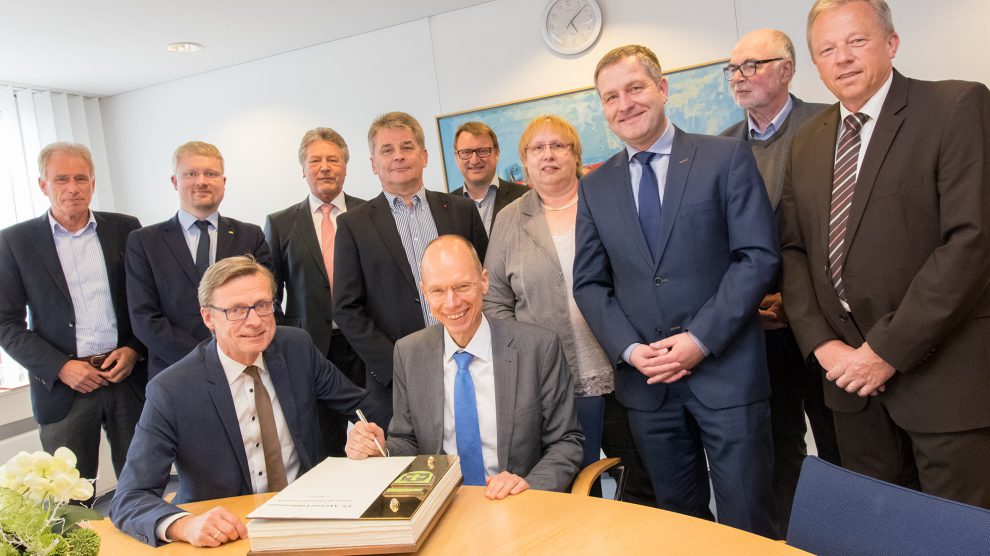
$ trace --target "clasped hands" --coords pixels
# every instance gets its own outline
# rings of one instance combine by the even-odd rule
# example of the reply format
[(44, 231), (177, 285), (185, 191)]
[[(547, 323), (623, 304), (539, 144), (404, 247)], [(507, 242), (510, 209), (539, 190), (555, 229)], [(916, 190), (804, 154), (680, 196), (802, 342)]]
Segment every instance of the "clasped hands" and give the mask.
[[(358, 422), (350, 429), (345, 447), (345, 454), (352, 459), (365, 459), (369, 457), (382, 457), (375, 443), (376, 439), (381, 447), (386, 445), (384, 432), (378, 425), (371, 423)], [(497, 475), (486, 477), (485, 496), (489, 499), (503, 499), (510, 495), (518, 494), (530, 488), (525, 479), (507, 471), (503, 471)]]
[(644, 375), (648, 377), (647, 384), (666, 383), (673, 383), (690, 374), (692, 370), (706, 357), (692, 337), (686, 332), (671, 336), (649, 344), (640, 344), (635, 347), (629, 357), (631, 364)]
[(862, 397), (874, 396), (885, 390), (885, 383), (895, 374), (895, 369), (874, 352), (867, 342), (859, 348), (853, 348), (839, 340), (830, 340), (817, 347), (814, 352), (817, 359), (826, 372), (826, 378), (847, 392), (856, 394)]
[(130, 375), (139, 357), (138, 353), (131, 347), (121, 347), (110, 353), (99, 368), (94, 367), (86, 361), (70, 360), (65, 363), (59, 372), (58, 379), (74, 390), (83, 393), (89, 393), (110, 383), (118, 383)]

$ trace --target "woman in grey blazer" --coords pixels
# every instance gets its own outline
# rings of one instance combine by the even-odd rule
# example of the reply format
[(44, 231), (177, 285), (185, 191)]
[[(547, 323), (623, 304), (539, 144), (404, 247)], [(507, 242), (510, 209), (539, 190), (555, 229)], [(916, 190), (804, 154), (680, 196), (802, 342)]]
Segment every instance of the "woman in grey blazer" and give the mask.
[(531, 121), (520, 138), (519, 152), (531, 190), (502, 210), (494, 222), (485, 263), (490, 282), (485, 301), (485, 313), (494, 318), (505, 318), (534, 323), (554, 330), (561, 339), (566, 359), (574, 379), (577, 416), (586, 437), (582, 467), (600, 459), (604, 404), (603, 395), (613, 391), (613, 367), (592, 334), (572, 295), (572, 265), (574, 256), (578, 185), (582, 170), (580, 141), (576, 131), (567, 121), (554, 115), (542, 115)]

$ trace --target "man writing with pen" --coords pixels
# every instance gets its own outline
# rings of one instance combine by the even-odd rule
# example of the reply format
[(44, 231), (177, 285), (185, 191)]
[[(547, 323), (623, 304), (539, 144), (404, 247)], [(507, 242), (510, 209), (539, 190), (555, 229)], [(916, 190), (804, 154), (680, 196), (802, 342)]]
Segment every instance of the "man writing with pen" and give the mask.
[(381, 446), (392, 456), (445, 453), (459, 455), (465, 485), (485, 486), (485, 496), (497, 500), (529, 489), (563, 491), (573, 481), (582, 458), (584, 438), (576, 418), (571, 377), (558, 337), (550, 330), (523, 322), (486, 318), (482, 313), (484, 296), (488, 289), (488, 278), (471, 243), (459, 236), (443, 235), (428, 244), (421, 262), (421, 289), (438, 324), (406, 336), (396, 343), (393, 361), (393, 415), (386, 440), (382, 426), (361, 421), (350, 431), (344, 451), (352, 460), (383, 455)]
[(215, 547), (248, 535), (243, 522), (220, 506), (195, 516), (161, 499), (173, 462), (178, 470), (179, 488), (174, 504), (279, 490), (324, 459), (315, 404), (320, 400), (355, 422), (358, 407), (374, 421), (388, 414), (351, 382), (318, 351), (307, 333), (297, 328), (275, 326), (274, 285), (272, 274), (250, 256), (226, 258), (210, 267), (199, 284), (198, 299), (203, 320), (214, 336), (150, 381), (147, 388), (147, 399), (109, 512), (113, 523), (121, 530), (152, 546), (171, 541), (184, 541), (194, 545)]

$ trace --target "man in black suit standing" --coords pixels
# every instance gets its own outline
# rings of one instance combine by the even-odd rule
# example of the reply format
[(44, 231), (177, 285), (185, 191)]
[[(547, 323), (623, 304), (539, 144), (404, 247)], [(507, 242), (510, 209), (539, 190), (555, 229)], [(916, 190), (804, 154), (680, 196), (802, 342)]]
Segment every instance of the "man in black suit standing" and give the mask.
[[(120, 474), (142, 406), (147, 373), (144, 362), (140, 361), (143, 348), (132, 332), (127, 311), (123, 255), (127, 235), (141, 225), (134, 216), (89, 210), (95, 186), (94, 171), (90, 151), (84, 145), (56, 142), (43, 148), (39, 156), (39, 185), (52, 206), (43, 216), (0, 230), (0, 346), (29, 372), (32, 404), (44, 449), (51, 453), (63, 445), (75, 452), (81, 476), (91, 478), (97, 475), (101, 426), (107, 431), (115, 471)], [(30, 326), (25, 321), (27, 308), (31, 313)]]
[(199, 342), (211, 336), (200, 316), (197, 294), (198, 282), (212, 262), (231, 256), (251, 254), (263, 265), (271, 267), (270, 252), (261, 229), (255, 225), (220, 216), (218, 210), (225, 191), (224, 160), (218, 149), (212, 144), (192, 140), (178, 147), (173, 156), (174, 173), (170, 180), (179, 194), (180, 208), (175, 216), (163, 222), (144, 228), (128, 237), (126, 258), (128, 306), (135, 334), (149, 349), (149, 378), (154, 376), (189, 353)]
[[(342, 136), (331, 128), (319, 127), (305, 132), (300, 144), (298, 156), (310, 193), (302, 202), (270, 215), (266, 218), (265, 235), (272, 254), (277, 306), (285, 305), (279, 324), (303, 328), (309, 333), (318, 349), (354, 383), (364, 385), (364, 366), (333, 320), (332, 295), (334, 238), (337, 217), (365, 201), (343, 193), (349, 157), (348, 147)], [(346, 439), (347, 419), (320, 404), (320, 423), (328, 455), (343, 457)]]
[(454, 154), (457, 165), (464, 178), (464, 186), (452, 191), (453, 195), (469, 197), (475, 204), (484, 224), (486, 232), (490, 233), (493, 222), (499, 211), (529, 190), (527, 186), (500, 179), (496, 174), (499, 157), (499, 146), (497, 136), (489, 126), (481, 122), (472, 121), (461, 124), (456, 131), (454, 141)]
[(379, 177), (383, 191), (380, 195), (341, 216), (338, 220), (335, 246), (333, 314), (338, 325), (366, 366), (365, 387), (373, 398), (390, 409), (394, 343), (400, 338), (437, 322), (430, 312), (419, 287), (419, 264), (427, 245), (439, 235), (452, 234), (461, 235), (473, 244), (480, 257), (484, 257), (487, 246), (487, 235), (479, 213), (472, 202), (462, 197), (426, 190), (422, 175), (428, 159), (422, 127), (411, 115), (393, 111), (376, 118), (369, 129), (368, 138), (373, 172)]

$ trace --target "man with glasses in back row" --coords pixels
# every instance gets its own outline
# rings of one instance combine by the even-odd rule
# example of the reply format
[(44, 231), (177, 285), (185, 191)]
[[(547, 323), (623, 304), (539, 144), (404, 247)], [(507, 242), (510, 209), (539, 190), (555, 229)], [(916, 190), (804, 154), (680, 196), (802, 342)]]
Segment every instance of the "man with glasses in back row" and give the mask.
[(271, 266), (270, 252), (262, 231), (258, 226), (219, 215), (218, 209), (225, 195), (224, 159), (215, 145), (193, 140), (178, 147), (173, 156), (172, 185), (179, 194), (180, 208), (175, 216), (166, 221), (146, 227), (130, 235), (125, 256), (128, 302), (134, 332), (148, 348), (148, 373), (151, 378), (186, 355), (200, 342), (210, 335), (199, 314), (196, 292), (200, 279), (213, 262), (235, 255), (250, 254), (267, 267)]
[(490, 234), (493, 222), (499, 211), (529, 190), (527, 186), (504, 180), (497, 176), (497, 167), (500, 153), (497, 136), (489, 126), (481, 122), (465, 122), (458, 127), (454, 140), (454, 152), (457, 165), (464, 178), (464, 186), (450, 192), (454, 195), (467, 197), (475, 203), (483, 221), (486, 232)]

